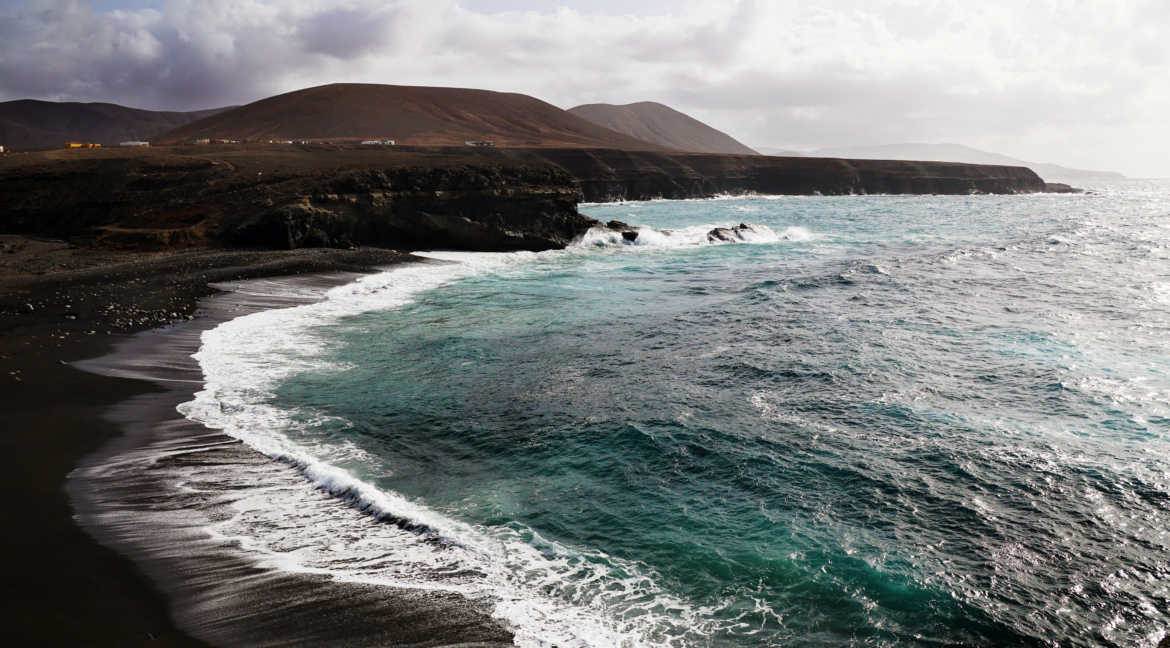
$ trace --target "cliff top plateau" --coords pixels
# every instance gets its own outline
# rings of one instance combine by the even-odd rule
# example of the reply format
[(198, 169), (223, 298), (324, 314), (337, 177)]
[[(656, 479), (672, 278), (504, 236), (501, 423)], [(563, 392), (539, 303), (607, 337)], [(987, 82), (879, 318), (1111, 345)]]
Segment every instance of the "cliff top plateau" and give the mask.
[(33, 100), (19, 100), (0, 103), (0, 144), (13, 150), (53, 149), (71, 141), (94, 143), (108, 146), (127, 141), (144, 141), (167, 130), (228, 110), (220, 108), (188, 112), (165, 112), (136, 109), (108, 103), (62, 103)]
[(1067, 181), (1079, 181), (1089, 179), (1124, 179), (1121, 173), (1073, 169), (1054, 164), (1028, 162), (995, 153), (987, 152), (956, 144), (930, 144), (910, 143), (872, 146), (823, 148), (806, 154), (811, 157), (957, 162), (961, 163), (1028, 167), (1048, 182)]
[(604, 128), (536, 98), (521, 94), (468, 89), (360, 84), (334, 84), (296, 91), (257, 101), (163, 133), (151, 139), (152, 144), (177, 144), (204, 139), (243, 140), (392, 140), (401, 145), (462, 145), (468, 141), (490, 141), (499, 146), (597, 147), (637, 150), (662, 150), (661, 146)]
[(567, 111), (603, 127), (668, 148), (691, 152), (757, 155), (756, 151), (744, 145), (728, 135), (665, 105), (653, 102), (641, 102), (627, 105), (591, 104), (574, 107)]

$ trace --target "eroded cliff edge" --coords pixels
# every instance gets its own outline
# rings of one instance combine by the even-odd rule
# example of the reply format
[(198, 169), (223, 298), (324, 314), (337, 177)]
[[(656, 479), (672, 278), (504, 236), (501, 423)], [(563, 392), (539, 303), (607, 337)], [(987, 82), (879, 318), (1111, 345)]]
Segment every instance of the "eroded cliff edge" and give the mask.
[(80, 245), (166, 249), (214, 244), (279, 248), (378, 246), (405, 248), (453, 248), (483, 251), (559, 249), (598, 223), (577, 211), (578, 188), (567, 171), (550, 164), (393, 152), (339, 150), (205, 149), (193, 151), (154, 150), (148, 153), (48, 159), (0, 170), (0, 232), (41, 234), (71, 239)]
[(1027, 168), (942, 163), (669, 153), (599, 149), (506, 148), (495, 149), (327, 146), (317, 144), (174, 147), (137, 150), (49, 151), (0, 159), (0, 232), (45, 235), (73, 240), (78, 244), (151, 250), (216, 245), (280, 248), (374, 246), (405, 248), (452, 248), (485, 251), (562, 249), (598, 222), (577, 212), (577, 202), (698, 198), (727, 194), (845, 195), (854, 194), (1014, 194), (1046, 191), (1045, 183)]
[(680, 199), (752, 193), (764, 195), (963, 194), (1010, 194), (1046, 192), (1048, 188), (1042, 179), (1028, 168), (954, 163), (781, 157), (593, 149), (532, 149), (477, 149), (474, 154), (487, 158), (505, 158), (555, 164), (570, 172), (581, 188), (581, 199), (585, 202), (610, 202), (619, 200)]

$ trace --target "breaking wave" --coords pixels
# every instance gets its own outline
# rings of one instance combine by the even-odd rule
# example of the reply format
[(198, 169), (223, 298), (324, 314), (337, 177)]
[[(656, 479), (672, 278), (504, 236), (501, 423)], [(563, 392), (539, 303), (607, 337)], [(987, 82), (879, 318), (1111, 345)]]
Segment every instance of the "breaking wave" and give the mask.
[[(203, 333), (201, 349), (195, 356), (205, 375), (205, 388), (178, 410), (188, 418), (239, 439), (274, 460), (293, 466), (313, 485), (384, 525), (351, 529), (354, 522), (329, 511), (335, 500), (316, 505), (292, 494), (266, 493), (251, 498), (238, 515), (205, 530), (213, 537), (233, 540), (258, 560), (288, 571), (326, 574), (338, 579), (409, 588), (449, 591), (494, 602), (494, 616), (505, 620), (515, 631), (517, 645), (529, 647), (668, 645), (709, 632), (709, 610), (698, 610), (659, 588), (653, 570), (641, 564), (550, 541), (522, 523), (487, 528), (458, 521), (393, 492), (383, 490), (330, 461), (354, 455), (358, 448), (298, 443), (288, 433), (329, 422), (328, 417), (284, 409), (275, 403), (274, 390), (287, 379), (304, 372), (340, 372), (346, 370), (323, 359), (332, 343), (316, 330), (350, 316), (405, 306), (417, 293), (481, 273), (499, 271), (533, 259), (538, 254), (430, 253), (421, 256), (459, 263), (447, 265), (414, 265), (367, 277), (329, 291), (321, 302), (242, 316)], [(342, 542), (345, 537), (362, 539), (358, 542)]]
[(716, 225), (700, 225), (676, 229), (656, 229), (644, 226), (636, 226), (624, 231), (605, 227), (596, 227), (590, 230), (579, 240), (574, 243), (574, 247), (605, 246), (632, 246), (672, 248), (743, 243), (752, 244), (767, 244), (788, 241), (806, 241), (816, 237), (805, 228), (794, 226), (778, 231), (763, 225), (748, 223), (725, 223)]

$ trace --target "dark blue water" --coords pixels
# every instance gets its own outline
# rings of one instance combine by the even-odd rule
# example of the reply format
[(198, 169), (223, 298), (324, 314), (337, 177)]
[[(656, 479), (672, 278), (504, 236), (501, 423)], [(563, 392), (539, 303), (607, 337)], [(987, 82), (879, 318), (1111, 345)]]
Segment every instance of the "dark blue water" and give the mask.
[[(548, 566), (500, 558), (512, 579), (563, 608), (588, 610), (616, 634), (559, 629), (559, 641), (581, 645), (784, 646), (1149, 646), (1167, 628), (1170, 385), (1170, 184), (1129, 182), (1084, 196), (846, 197), (660, 202), (587, 207), (590, 217), (686, 231), (640, 247), (596, 241), (565, 252), (509, 258), (411, 296), (412, 302), (314, 325), (315, 356), (332, 369), (299, 371), (280, 381), (267, 401), (295, 414), (287, 435), (305, 446), (357, 449), (334, 462), (364, 481), (513, 546), (526, 543)], [(711, 226), (747, 221), (779, 232), (772, 242), (691, 246)]]

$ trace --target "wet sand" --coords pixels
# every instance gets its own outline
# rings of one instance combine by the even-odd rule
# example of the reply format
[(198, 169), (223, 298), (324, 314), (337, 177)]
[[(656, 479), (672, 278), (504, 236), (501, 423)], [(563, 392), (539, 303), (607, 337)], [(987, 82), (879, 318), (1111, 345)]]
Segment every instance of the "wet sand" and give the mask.
[[(224, 319), (292, 302), (219, 292), (207, 284), (258, 277), (297, 276), (303, 284), (335, 284), (354, 275), (409, 260), (406, 253), (386, 250), (196, 251), (156, 255), (133, 254), (89, 263), (88, 251), (61, 252), (59, 244), (42, 241), (41, 262), (55, 254), (71, 262), (37, 266), (40, 275), (17, 271), (0, 278), (0, 414), (5, 420), (0, 438), (0, 467), (8, 496), (2, 577), (6, 585), (0, 599), (7, 644), (18, 645), (105, 646), (237, 646), (511, 645), (511, 633), (487, 616), (485, 606), (447, 594), (426, 594), (330, 580), (313, 574), (289, 574), (245, 560), (199, 531), (244, 483), (231, 483), (232, 475), (254, 475), (291, 484), (300, 479), (294, 469), (271, 461), (230, 438), (183, 420), (173, 408), (200, 387), (198, 370), (187, 356), (198, 346), (198, 333)], [(159, 498), (175, 470), (198, 470), (228, 498)], [(156, 532), (162, 521), (170, 531), (165, 537)]]

